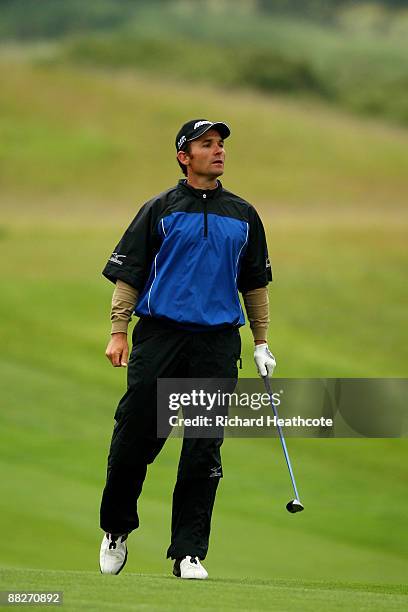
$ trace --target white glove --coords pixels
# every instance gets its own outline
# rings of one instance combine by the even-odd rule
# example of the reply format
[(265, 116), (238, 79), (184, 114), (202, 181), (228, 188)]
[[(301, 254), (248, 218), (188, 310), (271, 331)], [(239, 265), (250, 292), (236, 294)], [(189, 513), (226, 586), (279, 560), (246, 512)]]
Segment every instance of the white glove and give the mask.
[(276, 366), (276, 361), (274, 356), (270, 351), (267, 343), (255, 345), (254, 356), (255, 364), (256, 364), (258, 372), (261, 377), (267, 376), (271, 377)]

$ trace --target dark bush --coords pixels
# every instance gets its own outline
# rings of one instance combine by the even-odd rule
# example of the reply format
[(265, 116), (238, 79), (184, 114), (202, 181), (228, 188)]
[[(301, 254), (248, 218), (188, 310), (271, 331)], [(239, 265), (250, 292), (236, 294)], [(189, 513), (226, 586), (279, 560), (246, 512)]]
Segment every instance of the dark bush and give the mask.
[(310, 64), (306, 60), (289, 58), (267, 50), (263, 51), (258, 51), (249, 51), (237, 58), (239, 63), (238, 69), (239, 79), (241, 83), (261, 90), (283, 92), (295, 92), (300, 91), (313, 92), (318, 94), (327, 96), (329, 92)]

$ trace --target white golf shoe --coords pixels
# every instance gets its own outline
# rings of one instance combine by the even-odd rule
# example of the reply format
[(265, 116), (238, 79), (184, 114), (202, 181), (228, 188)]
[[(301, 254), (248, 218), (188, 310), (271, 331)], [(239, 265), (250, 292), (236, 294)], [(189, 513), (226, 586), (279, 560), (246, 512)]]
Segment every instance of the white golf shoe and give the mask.
[(112, 534), (105, 534), (102, 541), (100, 551), (100, 570), (102, 574), (112, 574), (117, 575), (123, 568), (127, 560), (127, 546), (126, 544), (127, 534), (120, 536), (112, 536)]
[(200, 562), (200, 560), (195, 556), (187, 556), (180, 560), (176, 560), (174, 564), (173, 573), (176, 577), (179, 577), (185, 579), (199, 579), (203, 580), (208, 578), (208, 574), (207, 572)]

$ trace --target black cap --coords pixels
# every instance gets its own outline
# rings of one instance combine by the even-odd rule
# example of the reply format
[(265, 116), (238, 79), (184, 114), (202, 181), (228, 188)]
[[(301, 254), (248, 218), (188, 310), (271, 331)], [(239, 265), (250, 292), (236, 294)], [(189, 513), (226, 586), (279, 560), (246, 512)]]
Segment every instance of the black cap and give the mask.
[(223, 139), (227, 138), (230, 134), (230, 129), (224, 122), (214, 122), (204, 119), (195, 119), (187, 122), (182, 126), (177, 135), (175, 144), (177, 151), (183, 150), (187, 142), (197, 139), (206, 132), (211, 129), (216, 129), (220, 134)]

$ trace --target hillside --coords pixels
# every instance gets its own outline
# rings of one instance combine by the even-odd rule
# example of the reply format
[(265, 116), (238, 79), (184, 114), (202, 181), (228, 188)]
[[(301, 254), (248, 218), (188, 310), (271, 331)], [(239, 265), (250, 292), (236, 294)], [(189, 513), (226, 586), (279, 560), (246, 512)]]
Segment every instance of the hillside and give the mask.
[[(31, 65), (10, 51), (0, 63), (2, 113), (0, 127), (0, 176), (3, 201), (16, 198), (22, 203), (28, 198), (38, 206), (37, 213), (55, 208), (55, 201), (69, 203), (70, 214), (79, 209), (80, 214), (102, 210), (104, 215), (112, 216), (111, 201), (115, 200), (115, 206), (126, 210), (173, 183), (178, 177), (178, 167), (175, 161), (174, 142), (176, 128), (189, 116), (208, 116), (221, 118), (230, 123), (233, 136), (228, 142), (228, 165), (224, 181), (253, 202), (273, 210), (274, 218), (294, 211), (306, 218), (311, 211), (342, 215), (358, 208), (360, 214), (374, 217), (386, 209), (392, 218), (400, 214), (406, 203), (406, 156), (408, 131), (366, 119), (357, 119), (321, 103), (258, 95), (248, 92), (234, 93), (223, 89), (197, 85), (186, 89), (181, 82), (143, 76), (124, 71), (80, 70), (63, 66)], [(180, 104), (180, 87), (183, 92), (183, 105)]]
[(141, 0), (136, 3), (129, 0), (101, 0), (85, 5), (77, 0), (52, 1), (18, 0), (11, 2), (4, 0), (0, 4), (0, 38), (7, 44), (51, 41), (57, 47), (52, 60), (119, 69), (124, 68), (196, 83), (210, 83), (235, 90), (245, 88), (252, 90), (322, 100), (357, 114), (383, 118), (404, 125), (408, 123), (407, 88), (408, 60), (408, 14), (406, 3), (397, 0), (358, 2), (327, 0), (224, 0), (220, 3), (209, 0)]
[[(406, 324), (406, 155), (408, 136), (404, 129), (350, 116), (325, 105), (198, 85), (180, 92), (183, 83), (139, 74), (30, 63), (10, 49), (0, 64), (0, 150), (1, 212), (0, 241), (4, 290), (0, 306), (2, 354), (1, 360), (0, 461), (2, 530), (10, 536), (0, 554), (3, 588), (63, 588), (67, 593), (67, 609), (118, 608), (117, 591), (97, 574), (98, 508), (114, 407), (125, 385), (125, 373), (109, 367), (103, 352), (108, 338), (111, 288), (99, 273), (123, 229), (143, 201), (178, 179), (173, 139), (181, 121), (195, 114), (228, 120), (232, 126), (225, 185), (253, 201), (264, 217), (275, 278), (270, 287), (271, 317), (270, 344), (277, 357), (279, 377), (406, 376), (407, 357)], [(281, 609), (281, 603), (298, 610), (402, 609), (406, 574), (406, 440), (289, 440), (289, 447), (306, 512), (290, 516), (285, 509), (291, 489), (278, 440), (226, 440), (224, 447), (225, 473), (214, 518), (211, 550), (206, 563), (213, 579), (208, 588), (171, 582), (166, 558), (171, 498), (180, 440), (170, 440), (149, 473), (141, 504), (142, 529), (130, 539), (129, 572), (120, 577), (121, 609), (168, 609), (178, 597), (190, 606), (196, 594), (203, 606), (221, 602), (224, 608)], [(243, 376), (255, 376), (250, 333), (243, 329)]]

